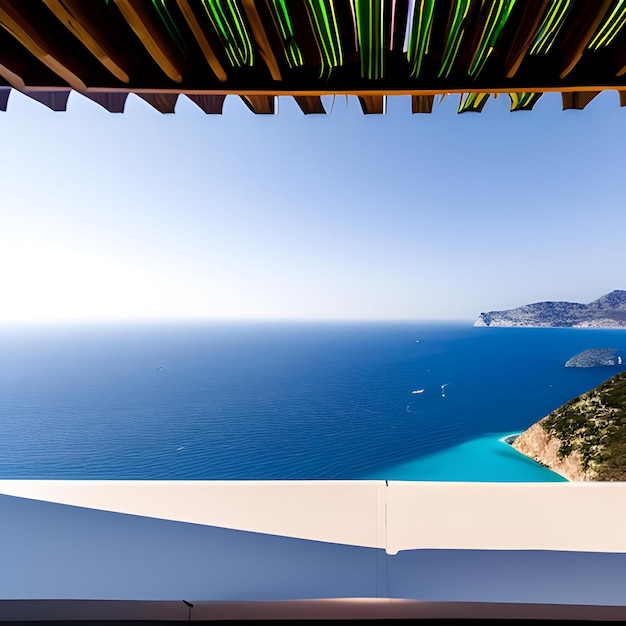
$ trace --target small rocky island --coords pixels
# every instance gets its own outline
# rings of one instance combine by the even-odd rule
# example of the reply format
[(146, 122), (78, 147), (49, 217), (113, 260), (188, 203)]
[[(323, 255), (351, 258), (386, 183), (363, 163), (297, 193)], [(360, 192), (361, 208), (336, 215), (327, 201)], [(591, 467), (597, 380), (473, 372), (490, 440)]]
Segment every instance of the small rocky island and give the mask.
[(512, 441), (513, 448), (572, 481), (626, 481), (626, 372), (621, 372), (595, 388), (566, 403), (536, 423)]
[(574, 303), (559, 301), (549, 301), (530, 304), (508, 310), (483, 312), (473, 325), (479, 327), (558, 327), (581, 328), (617, 328), (626, 327), (626, 290), (615, 290), (587, 304)]
[(585, 368), (620, 365), (622, 362), (621, 356), (618, 355), (616, 349), (608, 348), (603, 349), (588, 349), (581, 352), (571, 358), (565, 363), (565, 367)]

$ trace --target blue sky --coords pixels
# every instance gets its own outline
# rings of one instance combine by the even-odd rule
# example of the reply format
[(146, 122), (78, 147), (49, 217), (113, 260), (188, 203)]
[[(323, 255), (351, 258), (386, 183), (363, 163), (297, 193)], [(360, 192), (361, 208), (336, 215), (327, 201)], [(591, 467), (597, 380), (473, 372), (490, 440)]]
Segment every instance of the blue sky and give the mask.
[(0, 212), (0, 322), (204, 319), (474, 320), (480, 312), (544, 300), (590, 301), (613, 289), (626, 288), (624, 255), (623, 160), (626, 132), (626, 114), (615, 91), (602, 93), (582, 111), (563, 111), (559, 94), (545, 94), (531, 112), (510, 113), (508, 96), (489, 101), (481, 114), (457, 114), (458, 96), (449, 96), (428, 115), (411, 115), (409, 97), (390, 97), (386, 116), (363, 116), (356, 98), (324, 98), (330, 116), (304, 116), (291, 98), (280, 98), (277, 116), (254, 115), (234, 96), (226, 98), (223, 116), (206, 115), (184, 96), (179, 99), (175, 115), (161, 115), (135, 96), (129, 96), (124, 115), (111, 114), (78, 94), (71, 94), (67, 112), (55, 113), (13, 90), (6, 113), (0, 114), (2, 205)]

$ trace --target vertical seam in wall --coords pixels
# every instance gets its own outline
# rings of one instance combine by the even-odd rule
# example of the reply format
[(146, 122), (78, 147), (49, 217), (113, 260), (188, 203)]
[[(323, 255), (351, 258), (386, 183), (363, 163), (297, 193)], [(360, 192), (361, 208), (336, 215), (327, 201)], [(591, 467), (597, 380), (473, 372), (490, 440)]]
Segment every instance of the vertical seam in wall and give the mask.
[(377, 495), (376, 528), (377, 537), (376, 562), (376, 597), (390, 599), (389, 588), (389, 555), (387, 554), (388, 534), (388, 483), (386, 480), (376, 489)]
[(389, 560), (390, 556), (387, 551), (388, 545), (388, 491), (389, 487), (387, 479), (385, 480), (384, 500), (385, 512), (384, 518), (385, 530), (385, 542), (384, 559), (386, 591), (386, 596), (390, 598), (389, 571)]

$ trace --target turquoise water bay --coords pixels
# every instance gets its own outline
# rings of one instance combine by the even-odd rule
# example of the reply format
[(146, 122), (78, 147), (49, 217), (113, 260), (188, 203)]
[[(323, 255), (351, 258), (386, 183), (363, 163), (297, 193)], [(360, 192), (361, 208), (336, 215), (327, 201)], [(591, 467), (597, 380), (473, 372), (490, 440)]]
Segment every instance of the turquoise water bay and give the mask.
[(437, 453), (418, 458), (372, 472), (370, 479), (442, 481), (502, 482), (568, 482), (565, 478), (538, 464), (518, 452), (503, 440), (512, 433), (491, 433), (484, 436), (464, 442)]
[(519, 454), (500, 439), (521, 431), (563, 403), (623, 370), (623, 366), (581, 369), (563, 367), (568, 358), (587, 348), (614, 348), (626, 356), (626, 330), (474, 328), (470, 323), (272, 323), (268, 322), (4, 329), (0, 330), (0, 478), (229, 480), (332, 479), (369, 479), (480, 481), (550, 481), (563, 479)]

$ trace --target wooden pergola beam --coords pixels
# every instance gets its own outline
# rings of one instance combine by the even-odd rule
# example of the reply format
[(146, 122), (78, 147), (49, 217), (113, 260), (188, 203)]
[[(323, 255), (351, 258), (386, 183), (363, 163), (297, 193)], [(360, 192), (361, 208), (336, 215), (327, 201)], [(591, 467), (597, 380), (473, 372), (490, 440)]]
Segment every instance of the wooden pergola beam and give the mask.
[(362, 110), (364, 114), (384, 114), (386, 107), (386, 95), (363, 96), (363, 95), (358, 97)]
[(41, 62), (75, 90), (87, 89), (85, 84), (71, 69), (66, 66), (32, 26), (27, 15), (22, 14), (21, 9), (28, 9), (28, 3), (15, 3), (8, 0), (3, 0), (0, 4), (0, 25), (8, 32), (25, 48)]
[(550, 0), (526, 0), (523, 6), (523, 11), (518, 29), (512, 42), (509, 51), (505, 60), (505, 76), (509, 79), (514, 77), (522, 63), (530, 47), (542, 20), (550, 3)]
[(213, 48), (209, 42), (189, 3), (189, 0), (176, 0), (179, 7), (207, 62), (219, 81), (223, 82), (227, 80), (227, 74), (220, 62)]
[(294, 96), (294, 98), (299, 107), (305, 115), (312, 114), (325, 114), (326, 112), (320, 97), (318, 96)]
[(131, 28), (135, 33), (148, 53), (164, 73), (173, 81), (177, 83), (182, 82), (182, 71), (176, 54), (169, 40), (164, 38), (154, 24), (152, 18), (147, 9), (148, 4), (140, 0), (114, 0), (116, 5)]
[(256, 114), (275, 114), (275, 102), (276, 98), (272, 95), (249, 95), (251, 94), (243, 95), (242, 93), (241, 98), (249, 109)]
[(591, 101), (591, 100), (597, 96), (599, 92), (570, 92), (562, 94), (562, 100), (563, 110), (575, 109), (580, 110), (584, 109)]
[(44, 3), (57, 18), (91, 53), (110, 73), (123, 83), (128, 83), (130, 79), (127, 71), (116, 61), (112, 57), (116, 55), (110, 48), (105, 38), (101, 36), (97, 28), (86, 14), (84, 10), (85, 3), (75, 0), (42, 0)]
[(579, 15), (580, 32), (573, 32), (570, 29), (570, 38), (575, 39), (576, 43), (574, 47), (569, 50), (567, 55), (564, 60), (564, 68), (559, 75), (559, 79), (564, 79), (575, 67), (582, 57), (584, 51), (594, 35), (612, 5), (612, 0), (594, 0), (594, 2), (583, 5), (586, 11)]
[(162, 114), (171, 114), (175, 112), (175, 106), (178, 98), (178, 94), (166, 93), (137, 93), (136, 95), (138, 96)]
[(218, 95), (188, 94), (190, 95), (186, 96), (207, 114), (222, 114), (224, 102), (226, 97), (224, 94)]
[(431, 113), (433, 108), (434, 100), (434, 95), (424, 95), (420, 96), (411, 96), (412, 106), (412, 113)]
[(263, 24), (254, 0), (241, 0), (242, 6), (248, 19), (253, 36), (257, 44), (259, 50), (259, 54), (267, 66), (273, 80), (280, 81), (282, 78), (280, 67), (277, 59), (272, 49)]
[(12, 71), (4, 65), (0, 64), (0, 76), (12, 87), (19, 91), (23, 91), (27, 88), (22, 78), (17, 74)]

